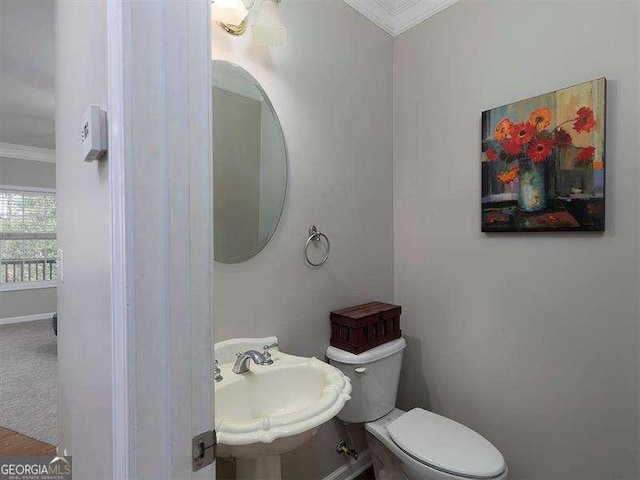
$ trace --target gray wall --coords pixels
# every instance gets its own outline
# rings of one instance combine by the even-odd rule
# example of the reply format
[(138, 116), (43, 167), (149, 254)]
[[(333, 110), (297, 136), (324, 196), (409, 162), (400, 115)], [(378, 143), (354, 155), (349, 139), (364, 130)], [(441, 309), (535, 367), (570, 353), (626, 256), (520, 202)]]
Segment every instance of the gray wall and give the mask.
[(96, 104), (106, 109), (107, 95), (107, 43), (105, 2), (73, 2), (58, 0), (56, 4), (56, 132), (58, 207), (58, 245), (64, 249), (64, 281), (58, 282), (58, 306), (61, 319), (58, 338), (60, 446), (68, 449), (74, 460), (74, 479), (112, 479), (111, 343), (109, 189), (108, 159), (97, 163), (83, 162), (82, 146), (78, 139), (78, 129), (87, 105)]
[(0, 185), (9, 185), (25, 187), (56, 188), (55, 169), (55, 163), (24, 160), (4, 157), (0, 157)]
[[(403, 330), (409, 342), (401, 383), (400, 407), (423, 406), (462, 422), (482, 433), (503, 451), (516, 480), (636, 480), (638, 476), (638, 220), (640, 212), (638, 193), (638, 2), (608, 1), (582, 2), (463, 1), (400, 36), (395, 43), (395, 272), (396, 300), (404, 307)], [(607, 231), (603, 234), (484, 235), (480, 233), (480, 113), (486, 109), (603, 76), (608, 77), (607, 186)]]
[[(392, 55), (392, 38), (340, 0), (283, 3), (280, 11), (290, 39), (285, 47), (277, 49), (256, 48), (250, 34), (233, 38), (216, 25), (213, 30), (213, 58), (231, 61), (245, 67), (262, 85), (278, 113), (288, 145), (290, 164), (289, 191), (282, 220), (270, 243), (253, 259), (237, 265), (215, 264), (214, 280), (216, 340), (247, 336), (278, 335), (283, 351), (323, 358), (329, 339), (329, 310), (376, 299), (389, 301), (393, 299), (393, 278)], [(342, 426), (336, 421), (325, 425), (314, 440), (298, 451), (283, 458), (283, 476), (293, 480), (319, 480), (339, 467), (345, 459), (334, 451), (338, 439), (344, 437)], [(304, 265), (302, 251), (309, 227), (313, 222), (331, 239), (332, 257), (324, 267), (315, 270)]]
[[(6, 185), (26, 187), (55, 188), (55, 164), (51, 163), (21, 160), (4, 157), (0, 157), (0, 185)], [(15, 291), (0, 292), (0, 319), (5, 318), (26, 316), (38, 314), (56, 312), (56, 289), (51, 287), (46, 289), (38, 289)]]
[(52, 313), (56, 311), (56, 287), (51, 288), (40, 288), (0, 292), (0, 320), (2, 319)]

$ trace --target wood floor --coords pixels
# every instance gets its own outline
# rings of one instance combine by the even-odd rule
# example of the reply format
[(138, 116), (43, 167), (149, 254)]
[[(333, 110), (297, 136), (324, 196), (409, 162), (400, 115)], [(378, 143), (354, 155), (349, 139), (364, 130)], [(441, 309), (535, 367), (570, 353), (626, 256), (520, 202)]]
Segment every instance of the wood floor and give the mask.
[(0, 457), (5, 456), (54, 456), (56, 448), (52, 445), (31, 438), (16, 432), (0, 427)]

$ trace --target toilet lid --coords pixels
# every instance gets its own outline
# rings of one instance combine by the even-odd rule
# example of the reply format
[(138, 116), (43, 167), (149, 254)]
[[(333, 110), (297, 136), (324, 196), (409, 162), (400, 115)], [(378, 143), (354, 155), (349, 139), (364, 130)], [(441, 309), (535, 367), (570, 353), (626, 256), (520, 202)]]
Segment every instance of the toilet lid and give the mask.
[(487, 440), (476, 432), (461, 424), (423, 409), (416, 408), (403, 415), (391, 423), (386, 429), (394, 442), (404, 451), (421, 462), (447, 473), (474, 478), (489, 478), (497, 476), (503, 473), (506, 467), (502, 454)]

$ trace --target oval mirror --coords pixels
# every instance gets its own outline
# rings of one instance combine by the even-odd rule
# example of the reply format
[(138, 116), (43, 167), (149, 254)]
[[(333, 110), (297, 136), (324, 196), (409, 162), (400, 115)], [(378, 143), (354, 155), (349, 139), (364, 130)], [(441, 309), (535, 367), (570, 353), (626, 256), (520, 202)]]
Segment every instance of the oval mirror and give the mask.
[(214, 256), (216, 261), (224, 263), (237, 263), (245, 261), (260, 252), (270, 240), (278, 225), (283, 209), (287, 186), (287, 153), (283, 132), (275, 110), (261, 86), (246, 70), (232, 63), (215, 60), (213, 64), (213, 161), (214, 183)]

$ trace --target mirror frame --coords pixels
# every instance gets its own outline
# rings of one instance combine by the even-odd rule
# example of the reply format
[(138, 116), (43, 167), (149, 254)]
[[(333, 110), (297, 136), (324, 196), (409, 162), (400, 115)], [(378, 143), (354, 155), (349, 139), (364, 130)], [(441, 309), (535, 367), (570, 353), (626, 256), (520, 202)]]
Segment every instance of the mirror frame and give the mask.
[[(254, 83), (269, 108), (274, 115), (283, 143), (285, 169), (284, 167), (285, 181), (283, 195), (282, 206), (272, 231), (262, 246), (251, 252), (245, 259), (238, 261), (225, 261), (216, 258), (215, 251), (215, 244), (213, 253), (214, 261), (220, 263), (228, 265), (237, 265), (248, 261), (254, 258), (267, 247), (273, 238), (280, 225), (287, 202), (289, 190), (289, 180), (290, 156), (285, 134), (278, 113), (262, 85), (251, 72), (242, 66), (230, 61), (219, 59), (213, 59), (211, 63), (212, 67), (212, 80), (211, 89), (215, 87), (214, 81), (215, 75), (213, 69), (216, 63), (225, 63), (233, 68), (242, 70)], [(215, 161), (214, 154), (214, 147), (215, 139), (212, 135), (212, 172), (216, 169), (213, 165)], [(213, 220), (214, 232), (215, 230), (215, 214)], [(211, 116), (213, 123), (213, 106)], [(213, 195), (215, 199), (215, 191)]]

